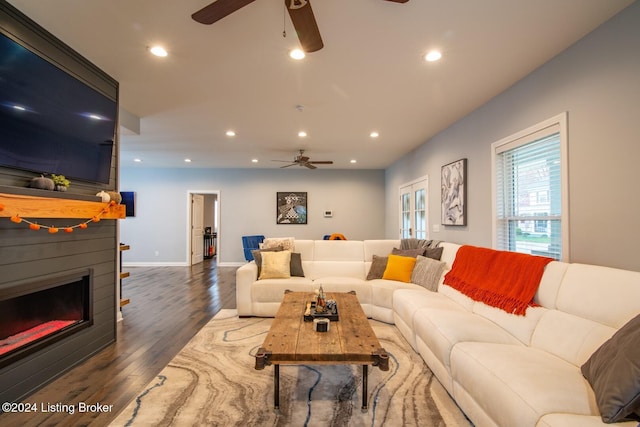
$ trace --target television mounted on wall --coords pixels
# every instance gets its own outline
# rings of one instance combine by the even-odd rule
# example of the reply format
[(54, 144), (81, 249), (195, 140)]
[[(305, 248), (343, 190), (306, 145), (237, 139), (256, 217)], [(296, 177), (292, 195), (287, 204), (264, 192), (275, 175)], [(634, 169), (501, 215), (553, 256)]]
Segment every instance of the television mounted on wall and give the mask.
[(0, 33), (0, 166), (29, 171), (39, 174), (61, 174), (72, 180), (78, 180), (96, 183), (108, 184), (110, 179), (117, 119), (117, 101), (99, 91), (53, 64), (46, 58), (35, 53), (7, 35)]

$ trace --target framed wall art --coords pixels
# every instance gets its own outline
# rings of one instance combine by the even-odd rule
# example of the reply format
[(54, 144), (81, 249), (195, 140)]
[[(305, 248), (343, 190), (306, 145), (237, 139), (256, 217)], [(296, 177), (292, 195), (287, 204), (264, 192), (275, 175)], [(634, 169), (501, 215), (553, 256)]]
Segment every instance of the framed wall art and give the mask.
[(466, 225), (467, 213), (467, 209), (466, 196), (467, 190), (466, 186), (467, 182), (467, 159), (461, 159), (441, 167), (441, 221), (443, 225), (463, 226)]
[(277, 211), (276, 224), (307, 224), (307, 192), (277, 192)]

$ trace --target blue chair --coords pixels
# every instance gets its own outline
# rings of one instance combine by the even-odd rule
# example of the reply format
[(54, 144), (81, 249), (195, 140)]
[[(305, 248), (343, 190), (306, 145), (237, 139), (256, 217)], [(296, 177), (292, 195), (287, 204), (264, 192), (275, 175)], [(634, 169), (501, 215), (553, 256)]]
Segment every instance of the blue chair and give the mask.
[(245, 259), (249, 262), (254, 260), (253, 254), (250, 252), (254, 250), (259, 249), (259, 244), (263, 242), (266, 236), (263, 235), (251, 235), (247, 236), (242, 236), (242, 241)]

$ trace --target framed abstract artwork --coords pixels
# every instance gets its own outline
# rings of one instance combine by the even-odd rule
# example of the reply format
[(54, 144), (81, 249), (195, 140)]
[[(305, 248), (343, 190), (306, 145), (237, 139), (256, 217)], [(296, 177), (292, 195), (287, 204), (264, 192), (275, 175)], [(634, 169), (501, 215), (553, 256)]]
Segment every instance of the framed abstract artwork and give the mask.
[(467, 213), (467, 209), (466, 196), (467, 190), (466, 186), (467, 182), (467, 159), (461, 159), (441, 167), (441, 221), (443, 225), (463, 226), (466, 225)]
[(307, 192), (277, 192), (277, 211), (276, 224), (307, 224)]

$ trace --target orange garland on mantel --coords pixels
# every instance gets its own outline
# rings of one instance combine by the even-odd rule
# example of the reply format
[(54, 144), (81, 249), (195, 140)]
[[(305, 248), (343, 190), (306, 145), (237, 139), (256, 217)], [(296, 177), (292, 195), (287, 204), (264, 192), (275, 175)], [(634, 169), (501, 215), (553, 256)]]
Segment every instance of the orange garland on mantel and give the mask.
[[(73, 232), (75, 228), (86, 229), (91, 222), (97, 222), (103, 219), (125, 219), (125, 205), (118, 205), (112, 201), (108, 203), (30, 196), (7, 194), (0, 194), (0, 217), (8, 217), (12, 222), (28, 224), (31, 230), (45, 229), (52, 234), (59, 232), (61, 228), (44, 225), (24, 218), (91, 218), (75, 225), (62, 228), (67, 233)], [(13, 212), (7, 212), (7, 206), (11, 206)]]

